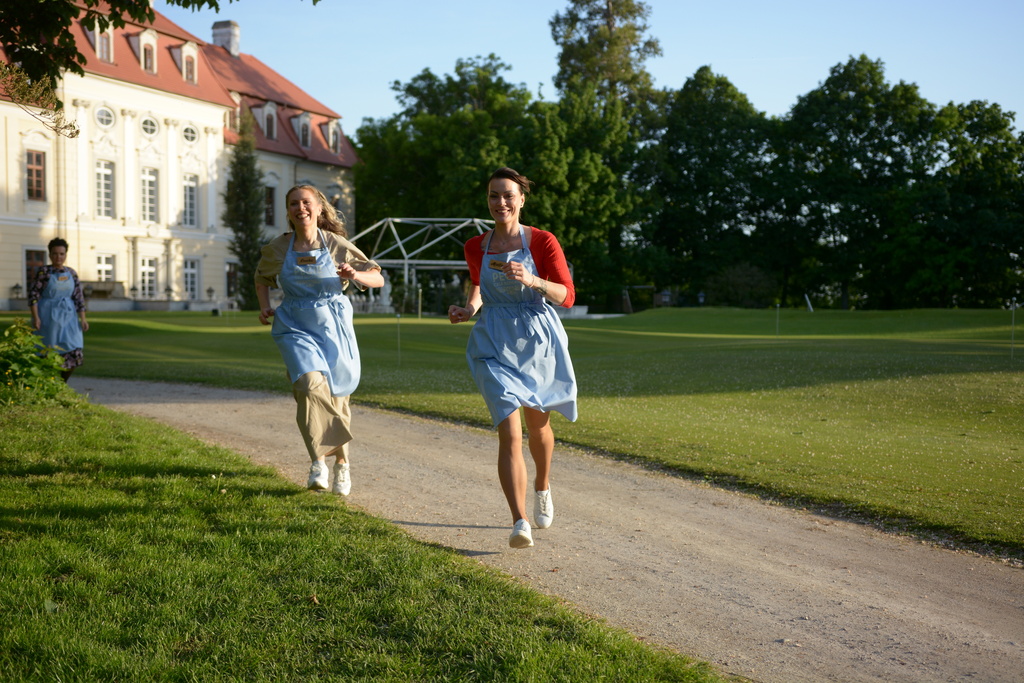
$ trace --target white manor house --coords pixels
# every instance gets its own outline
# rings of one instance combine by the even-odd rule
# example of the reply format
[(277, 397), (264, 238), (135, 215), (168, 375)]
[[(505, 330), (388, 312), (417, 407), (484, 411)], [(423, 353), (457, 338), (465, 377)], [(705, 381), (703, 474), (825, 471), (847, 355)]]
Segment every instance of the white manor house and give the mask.
[(237, 288), (238, 262), (228, 248), (233, 234), (221, 222), (231, 152), (243, 108), (251, 111), (257, 123), (256, 144), (265, 186), (265, 234), (268, 239), (287, 230), (283, 193), (298, 182), (314, 185), (354, 224), (352, 169), (357, 155), (341, 129), (340, 116), (250, 55), (240, 52), (240, 27), (230, 20), (214, 23), (211, 43), (205, 43), (157, 13), (154, 23), (92, 33), (76, 22), (72, 28), (80, 52), (88, 57), (84, 77), (68, 74), (58, 88), (68, 117), (81, 131), (77, 138), (60, 137), (24, 110), (0, 95), (0, 176), (5, 191), (0, 198), (0, 307), (24, 310), (27, 288), (37, 268), (48, 263), (47, 242), (60, 236), (69, 243), (67, 264), (78, 272), (91, 310), (216, 308), (231, 305)]

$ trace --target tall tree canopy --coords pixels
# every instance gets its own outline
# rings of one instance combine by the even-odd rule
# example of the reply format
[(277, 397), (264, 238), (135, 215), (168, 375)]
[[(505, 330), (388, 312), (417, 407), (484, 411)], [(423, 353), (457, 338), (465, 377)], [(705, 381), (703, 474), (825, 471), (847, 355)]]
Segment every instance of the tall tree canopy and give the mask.
[(756, 194), (755, 182), (762, 175), (767, 151), (766, 119), (730, 81), (704, 65), (679, 90), (671, 93), (665, 108), (662, 130), (649, 149), (643, 169), (644, 185), (650, 188), (648, 205), (650, 212), (644, 219), (642, 230), (645, 242), (654, 248), (651, 261), (659, 266), (650, 277), (657, 287), (678, 286), (694, 293), (706, 288), (708, 279), (734, 264), (738, 254), (746, 252), (746, 235), (752, 228)]
[[(645, 60), (662, 54), (658, 41), (646, 35), (650, 10), (646, 3), (633, 0), (572, 0), (566, 10), (555, 15), (550, 23), (553, 39), (560, 49), (558, 71), (554, 79), (562, 98), (563, 105), (568, 104), (576, 123), (568, 132), (570, 146), (580, 149), (603, 133), (622, 130), (624, 135), (617, 135), (590, 149), (600, 153), (600, 160), (610, 184), (601, 191), (613, 198), (600, 242), (587, 244), (589, 261), (600, 264), (601, 277), (591, 284), (599, 289), (603, 306), (616, 310), (622, 305), (621, 290), (637, 277), (626, 247), (636, 239), (638, 195), (634, 180), (638, 150), (650, 138), (653, 113), (663, 97), (653, 89), (652, 80), (645, 68)], [(584, 113), (579, 109), (588, 105), (591, 111)]]
[[(367, 122), (356, 132), (361, 162), (356, 169), (356, 192), (359, 199), (357, 223), (361, 229), (388, 216), (487, 217), (486, 180), (495, 168), (508, 164), (532, 178), (537, 184), (524, 209), (522, 221), (556, 233), (576, 271), (580, 302), (592, 301), (607, 288), (605, 232), (621, 221), (623, 210), (616, 190), (617, 180), (603, 159), (626, 141), (629, 127), (621, 114), (621, 102), (601, 102), (593, 91), (581, 90), (556, 103), (534, 101), (522, 85), (511, 84), (501, 76), (509, 67), (494, 56), (457, 61), (454, 74), (440, 77), (426, 70), (407, 83), (393, 84), (403, 111), (388, 119)], [(442, 257), (461, 259), (460, 246), (451, 242)], [(612, 116), (602, 116), (606, 107), (612, 109)]]
[(403, 109), (393, 117), (364, 123), (357, 132), (361, 162), (356, 170), (356, 194), (359, 199), (358, 226), (364, 227), (388, 216), (451, 217), (474, 217), (486, 212), (482, 188), (487, 176), (495, 167), (520, 159), (521, 139), (529, 133), (528, 114), (532, 97), (522, 86), (509, 83), (502, 75), (510, 68), (494, 56), (457, 61), (454, 75), (439, 77), (426, 69), (406, 84), (395, 82), (392, 86)]
[(822, 263), (838, 283), (844, 308), (849, 305), (851, 288), (875, 298), (867, 305), (889, 307), (896, 285), (887, 269), (888, 262), (879, 256), (901, 226), (912, 220), (919, 202), (906, 199), (920, 188), (939, 158), (933, 142), (935, 107), (920, 96), (916, 85), (901, 82), (892, 87), (885, 81), (883, 64), (861, 55), (835, 67), (820, 86), (798, 99), (787, 120), (799, 168), (813, 178), (804, 206), (823, 246)]
[(903, 249), (890, 255), (891, 260), (907, 268), (901, 279), (907, 283), (905, 291), (912, 294), (894, 302), (894, 306), (951, 306), (987, 307), (1003, 305), (1015, 293), (1024, 270), (1024, 217), (1021, 210), (1024, 182), (1020, 167), (1024, 159), (1024, 136), (1015, 136), (1012, 127), (1013, 118), (996, 105), (975, 101), (967, 104), (947, 105), (940, 113), (939, 144), (941, 163), (932, 182), (933, 190), (926, 223), (914, 222), (904, 226)]
[(233, 148), (229, 167), (222, 219), (224, 223), (233, 233), (229, 249), (239, 260), (238, 299), (243, 310), (255, 310), (259, 308), (254, 279), (255, 271), (260, 258), (263, 243), (264, 205), (264, 186), (262, 173), (259, 168), (255, 145), (253, 116), (246, 110), (241, 117), (238, 142)]
[(638, 97), (645, 95), (653, 89), (651, 78), (644, 66), (647, 59), (662, 55), (658, 40), (645, 36), (648, 29), (646, 21), (650, 11), (646, 3), (633, 0), (574, 0), (564, 12), (556, 14), (550, 23), (553, 39), (560, 48), (557, 73), (553, 81), (559, 90), (565, 91), (575, 79), (595, 83), (602, 99), (624, 98), (634, 106)]

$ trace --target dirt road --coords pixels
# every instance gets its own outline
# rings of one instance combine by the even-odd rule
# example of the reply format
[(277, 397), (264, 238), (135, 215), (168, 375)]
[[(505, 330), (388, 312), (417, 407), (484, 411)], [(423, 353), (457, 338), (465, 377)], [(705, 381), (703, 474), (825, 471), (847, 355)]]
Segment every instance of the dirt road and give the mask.
[[(715, 663), (722, 671), (763, 682), (836, 681), (982, 681), (987, 683), (1024, 681), (1024, 570), (987, 559), (948, 551), (853, 524), (790, 509), (576, 451), (557, 448), (551, 483), (557, 516), (552, 529), (535, 531), (535, 548), (512, 551), (507, 545), (510, 520), (496, 478), (496, 436), (490, 432), (359, 407), (354, 410), (353, 491), (347, 502), (397, 524), (416, 537), (450, 547), (629, 630), (644, 639)], [(294, 423), (293, 401), (287, 396), (180, 385), (156, 385), (75, 376), (70, 384), (98, 404), (157, 420), (212, 443), (223, 445), (304, 485), (309, 466)]]

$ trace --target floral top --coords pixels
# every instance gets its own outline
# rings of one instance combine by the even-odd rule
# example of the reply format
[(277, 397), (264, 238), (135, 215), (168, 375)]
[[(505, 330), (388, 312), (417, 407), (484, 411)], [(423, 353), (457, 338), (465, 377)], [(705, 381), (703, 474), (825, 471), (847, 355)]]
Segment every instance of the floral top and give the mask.
[(69, 267), (65, 266), (58, 269), (51, 265), (40, 267), (34, 280), (28, 287), (28, 302), (29, 306), (37, 304), (48, 284), (53, 273), (70, 272), (74, 282), (74, 288), (71, 298), (77, 313), (85, 312), (86, 308), (84, 296), (79, 278), (76, 271)]

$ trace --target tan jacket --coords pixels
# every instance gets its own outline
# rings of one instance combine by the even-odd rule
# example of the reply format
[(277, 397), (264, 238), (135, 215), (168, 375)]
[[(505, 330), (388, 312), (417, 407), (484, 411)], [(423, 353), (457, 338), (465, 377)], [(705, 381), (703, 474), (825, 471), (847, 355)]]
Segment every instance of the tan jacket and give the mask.
[[(260, 261), (255, 274), (255, 282), (273, 288), (278, 287), (277, 278), (281, 271), (293, 233), (287, 232), (275, 238), (262, 248)], [(382, 270), (377, 263), (369, 259), (351, 242), (337, 234), (322, 230), (323, 237), (336, 265), (348, 262), (356, 271)], [(347, 288), (350, 280), (343, 280), (343, 289)], [(355, 285), (361, 291), (366, 288)]]

